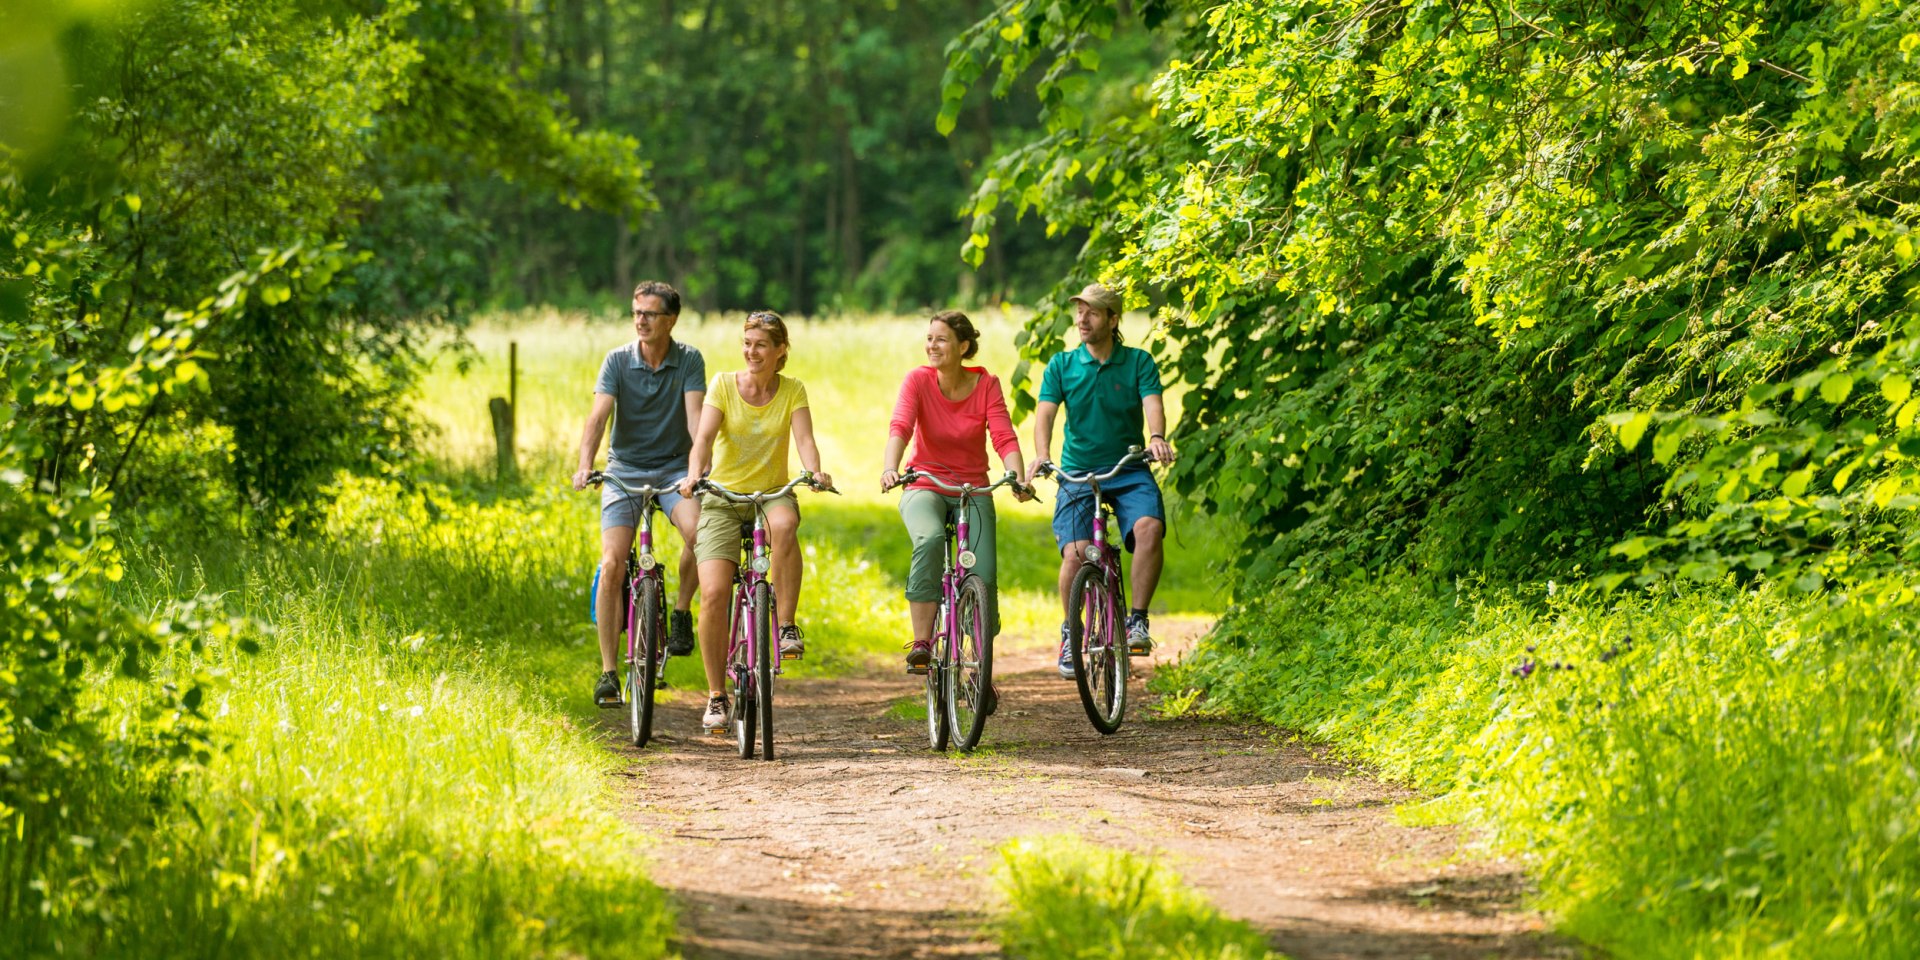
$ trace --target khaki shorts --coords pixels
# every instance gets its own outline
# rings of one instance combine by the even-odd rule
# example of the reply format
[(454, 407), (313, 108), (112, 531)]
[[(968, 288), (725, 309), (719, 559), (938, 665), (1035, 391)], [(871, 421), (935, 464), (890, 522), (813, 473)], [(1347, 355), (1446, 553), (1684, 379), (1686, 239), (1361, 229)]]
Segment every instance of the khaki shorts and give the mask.
[[(754, 513), (753, 505), (730, 502), (708, 492), (699, 497), (700, 510), (694, 551), (697, 562), (703, 563), (710, 560), (722, 560), (738, 564), (743, 554), (742, 541), (750, 532), (743, 534), (741, 526), (751, 524)], [(791, 493), (766, 503), (764, 510), (784, 505), (798, 514), (797, 499)]]

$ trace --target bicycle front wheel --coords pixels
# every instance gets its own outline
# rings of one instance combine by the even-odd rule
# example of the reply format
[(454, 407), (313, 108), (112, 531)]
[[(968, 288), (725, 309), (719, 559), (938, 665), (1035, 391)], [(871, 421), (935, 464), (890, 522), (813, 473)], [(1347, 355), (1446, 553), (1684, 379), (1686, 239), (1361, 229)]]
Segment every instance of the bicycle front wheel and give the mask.
[(655, 703), (655, 694), (661, 642), (662, 596), (659, 582), (650, 577), (640, 577), (636, 583), (628, 622), (629, 656), (628, 694), (630, 711), (630, 731), (632, 743), (637, 747), (643, 747), (650, 741)]
[(1124, 717), (1128, 671), (1128, 651), (1115, 604), (1115, 596), (1105, 579), (1105, 571), (1097, 565), (1089, 564), (1081, 568), (1072, 581), (1068, 597), (1070, 650), (1075, 669), (1076, 684), (1085, 710), (1094, 727), (1103, 734), (1111, 734), (1119, 728)]
[(733, 638), (729, 653), (729, 672), (733, 685), (730, 707), (732, 723), (740, 758), (750, 760), (754, 757), (757, 712), (753, 702), (755, 684), (751, 664), (752, 650), (756, 641), (753, 634), (755, 621), (751, 607), (745, 604), (738, 604), (739, 622), (735, 623)]
[(774, 601), (770, 585), (763, 581), (755, 585), (751, 598), (752, 615), (751, 620), (755, 627), (754, 708), (758, 716), (761, 759), (769, 761), (775, 759), (773, 740), (774, 731), (773, 706), (774, 649), (778, 641), (773, 625), (775, 616)]
[(955, 646), (947, 651), (942, 677), (946, 710), (954, 744), (963, 752), (973, 750), (982, 735), (992, 694), (992, 639), (988, 634), (988, 599), (986, 585), (978, 575), (968, 574), (961, 584), (956, 605), (954, 629)]

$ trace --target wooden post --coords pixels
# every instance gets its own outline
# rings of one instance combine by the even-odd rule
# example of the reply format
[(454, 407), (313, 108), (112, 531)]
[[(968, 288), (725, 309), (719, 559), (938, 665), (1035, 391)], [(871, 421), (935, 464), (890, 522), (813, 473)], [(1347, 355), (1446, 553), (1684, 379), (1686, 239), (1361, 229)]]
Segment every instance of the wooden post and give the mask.
[(518, 474), (514, 453), (514, 432), (513, 417), (510, 402), (505, 398), (495, 396), (488, 401), (496, 440), (496, 459), (497, 477), (504, 480), (512, 479)]
[(496, 475), (498, 479), (509, 480), (517, 478), (517, 463), (515, 442), (517, 422), (517, 341), (511, 341), (509, 356), (509, 389), (507, 398), (491, 397), (488, 403), (496, 440)]

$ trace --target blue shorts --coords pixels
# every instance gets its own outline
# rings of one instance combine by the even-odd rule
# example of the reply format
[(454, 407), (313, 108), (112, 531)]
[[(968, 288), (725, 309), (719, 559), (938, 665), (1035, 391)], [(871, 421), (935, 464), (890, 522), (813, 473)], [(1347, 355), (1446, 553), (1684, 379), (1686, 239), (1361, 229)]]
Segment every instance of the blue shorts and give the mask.
[[(1143, 466), (1127, 470), (1100, 485), (1102, 497), (1115, 509), (1126, 550), (1132, 551), (1134, 547), (1133, 528), (1138, 519), (1148, 516), (1165, 522), (1164, 506), (1160, 490), (1150, 470)], [(1056, 498), (1052, 526), (1057, 548), (1064, 550), (1065, 544), (1089, 539), (1091, 527), (1092, 488), (1086, 483), (1062, 483)]]
[[(629, 497), (610, 483), (603, 483), (601, 491), (602, 498), (601, 525), (602, 530), (618, 527), (638, 527), (638, 498)], [(661, 486), (680, 480), (687, 474), (687, 463), (683, 461), (677, 464), (650, 470), (640, 470), (609, 463), (607, 471), (626, 484)], [(675, 506), (683, 499), (678, 491), (660, 494), (656, 502), (670, 517)]]

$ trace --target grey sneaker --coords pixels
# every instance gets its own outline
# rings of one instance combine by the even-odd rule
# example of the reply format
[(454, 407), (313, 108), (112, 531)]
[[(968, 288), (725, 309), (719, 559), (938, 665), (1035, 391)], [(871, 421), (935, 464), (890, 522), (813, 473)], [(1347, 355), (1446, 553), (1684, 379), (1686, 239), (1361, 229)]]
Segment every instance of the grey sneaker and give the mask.
[(1153, 650), (1154, 644), (1150, 636), (1148, 619), (1145, 615), (1129, 613), (1126, 623), (1129, 653), (1133, 656), (1146, 656)]
[(615, 671), (606, 671), (601, 674), (596, 684), (594, 692), (594, 703), (601, 708), (616, 708), (622, 706), (620, 679)]
[(722, 695), (709, 698), (701, 723), (704, 731), (709, 734), (718, 735), (726, 735), (728, 731), (730, 708), (728, 698)]
[(670, 626), (667, 644), (667, 653), (672, 656), (685, 656), (692, 653), (695, 645), (692, 620), (690, 611), (673, 610), (670, 614)]
[(805, 644), (800, 630), (797, 624), (784, 624), (779, 629), (779, 653), (781, 659), (798, 659), (803, 657), (805, 652)]
[(1070, 649), (1070, 643), (1068, 626), (1063, 623), (1061, 627), (1061, 641), (1058, 668), (1059, 675), (1064, 679), (1071, 680), (1075, 679), (1076, 672)]

